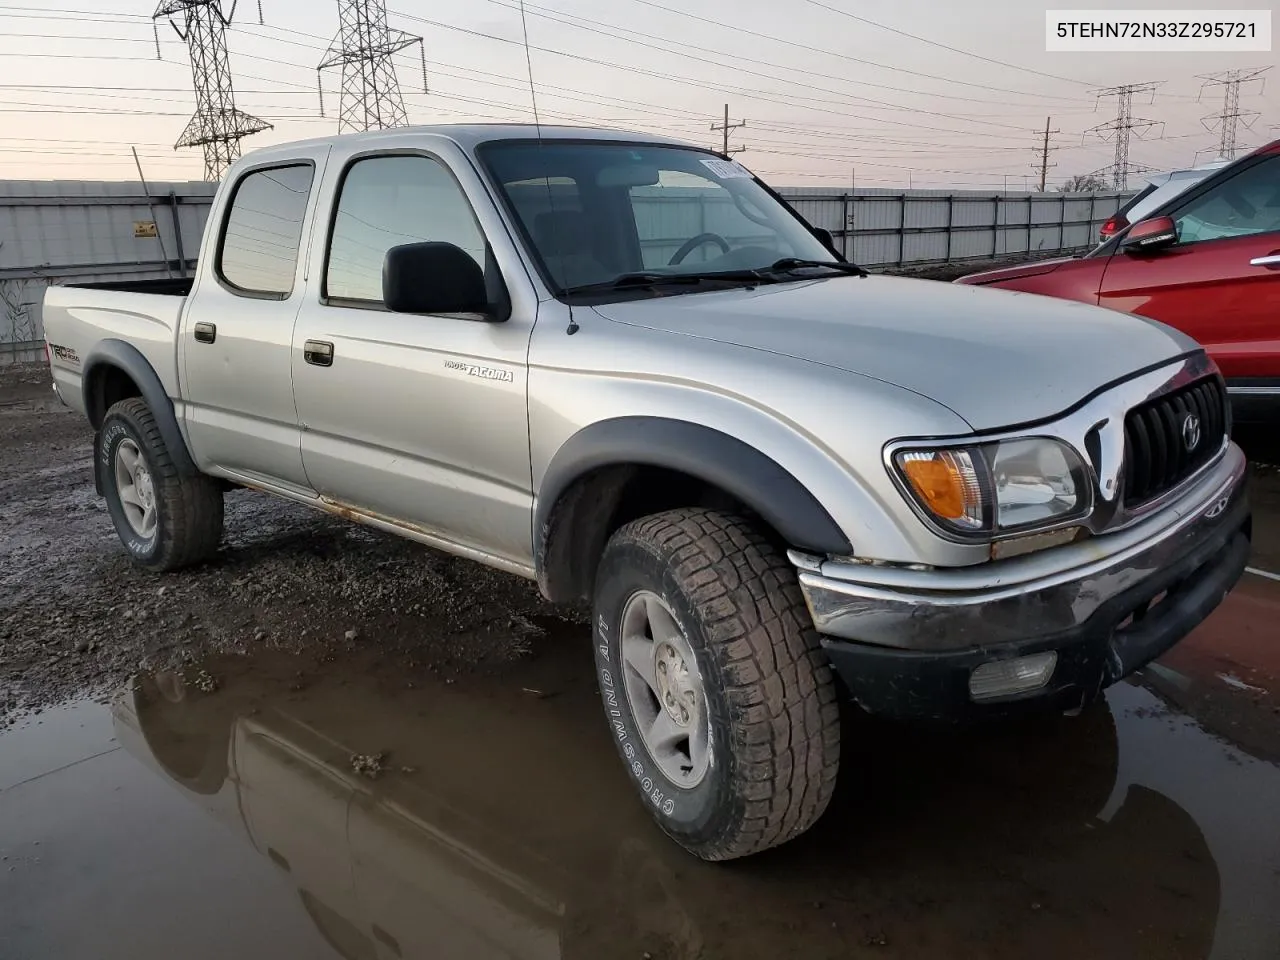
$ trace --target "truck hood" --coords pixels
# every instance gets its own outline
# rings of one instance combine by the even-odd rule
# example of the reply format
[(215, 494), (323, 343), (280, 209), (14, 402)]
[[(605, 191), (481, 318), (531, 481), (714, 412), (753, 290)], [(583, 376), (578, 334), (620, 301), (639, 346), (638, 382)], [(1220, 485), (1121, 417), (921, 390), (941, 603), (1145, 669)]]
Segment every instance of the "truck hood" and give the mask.
[(958, 278), (955, 283), (965, 285), (980, 285), (1013, 279), (1037, 276), (1052, 273), (1065, 264), (1072, 262), (1077, 258), (1068, 257), (1041, 261), (978, 272)]
[[(766, 351), (891, 383), (941, 403), (980, 431), (1053, 417), (1103, 386), (1197, 348), (1192, 339), (1153, 321), (1085, 304), (1023, 293), (904, 278), (848, 276), (743, 289), (688, 294), (595, 306), (595, 310), (609, 320), (679, 335)], [(717, 375), (715, 357), (707, 356), (708, 379)]]

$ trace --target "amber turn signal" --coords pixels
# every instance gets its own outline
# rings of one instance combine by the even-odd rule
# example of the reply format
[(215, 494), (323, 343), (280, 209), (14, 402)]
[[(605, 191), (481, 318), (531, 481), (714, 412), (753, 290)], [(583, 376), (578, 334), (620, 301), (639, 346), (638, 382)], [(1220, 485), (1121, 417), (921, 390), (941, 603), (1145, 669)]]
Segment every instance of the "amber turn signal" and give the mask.
[(981, 489), (971, 456), (967, 450), (943, 450), (930, 452), (909, 452), (898, 455), (899, 467), (922, 505), (938, 518), (967, 529), (979, 529), (985, 524)]

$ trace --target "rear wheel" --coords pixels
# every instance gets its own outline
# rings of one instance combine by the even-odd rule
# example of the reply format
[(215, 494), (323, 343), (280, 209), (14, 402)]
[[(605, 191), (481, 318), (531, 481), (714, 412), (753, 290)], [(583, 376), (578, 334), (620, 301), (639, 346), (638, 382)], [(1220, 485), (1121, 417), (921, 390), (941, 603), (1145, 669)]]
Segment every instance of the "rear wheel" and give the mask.
[(222, 490), (211, 477), (181, 473), (176, 467), (147, 404), (140, 398), (129, 398), (109, 408), (101, 428), (96, 465), (110, 515), (122, 543), (139, 566), (152, 571), (171, 571), (202, 561), (214, 553), (220, 543), (224, 522)]
[(833, 674), (822, 652), (790, 563), (747, 519), (715, 511), (683, 509), (644, 518), (619, 529), (606, 547), (596, 581), (594, 620), (596, 666), (607, 718), (626, 768), (662, 829), (688, 850), (707, 861), (742, 857), (783, 843), (806, 831), (824, 813), (835, 785), (839, 755), (839, 713)]

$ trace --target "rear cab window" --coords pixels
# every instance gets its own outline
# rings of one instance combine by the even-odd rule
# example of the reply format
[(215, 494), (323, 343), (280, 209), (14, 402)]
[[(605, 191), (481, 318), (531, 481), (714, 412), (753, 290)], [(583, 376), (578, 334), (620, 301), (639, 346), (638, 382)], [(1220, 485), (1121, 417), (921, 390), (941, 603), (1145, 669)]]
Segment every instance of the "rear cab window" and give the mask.
[(314, 166), (308, 162), (253, 170), (243, 176), (235, 186), (220, 238), (216, 274), (225, 287), (238, 296), (286, 300), (293, 291), (298, 266), (303, 228), (314, 176)]

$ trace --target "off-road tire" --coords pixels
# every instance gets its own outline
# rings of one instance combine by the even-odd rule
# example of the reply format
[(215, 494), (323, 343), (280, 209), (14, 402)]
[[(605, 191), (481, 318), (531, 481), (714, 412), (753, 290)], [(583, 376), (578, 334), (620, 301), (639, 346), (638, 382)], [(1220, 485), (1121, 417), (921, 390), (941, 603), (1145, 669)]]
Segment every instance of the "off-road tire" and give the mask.
[[(659, 826), (680, 845), (704, 860), (726, 860), (746, 856), (784, 843), (807, 831), (826, 810), (836, 783), (840, 750), (840, 721), (836, 685), (790, 563), (751, 521), (734, 515), (704, 509), (680, 509), (636, 520), (616, 531), (605, 548), (595, 583), (593, 626), (597, 675), (610, 730), (628, 773)], [(653, 592), (667, 604), (694, 655), (710, 720), (711, 763), (701, 781), (688, 790), (668, 779), (647, 750), (626, 694), (621, 644), (623, 611), (639, 590)]]
[[(223, 493), (216, 481), (206, 475), (185, 473), (177, 468), (146, 402), (140, 398), (130, 398), (113, 405), (107, 412), (100, 431), (95, 465), (113, 524), (124, 546), (138, 566), (153, 572), (173, 571), (201, 562), (215, 553), (221, 541), (224, 518)], [(117, 447), (126, 438), (131, 439), (141, 452), (153, 482), (157, 512), (157, 527), (151, 537), (144, 539), (128, 524), (116, 485), (114, 464)]]

